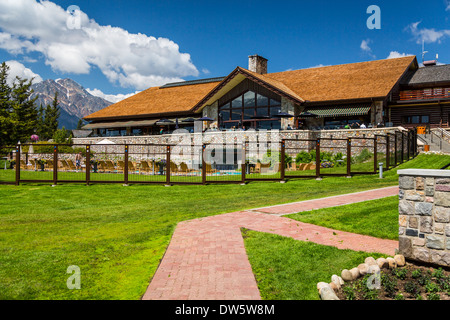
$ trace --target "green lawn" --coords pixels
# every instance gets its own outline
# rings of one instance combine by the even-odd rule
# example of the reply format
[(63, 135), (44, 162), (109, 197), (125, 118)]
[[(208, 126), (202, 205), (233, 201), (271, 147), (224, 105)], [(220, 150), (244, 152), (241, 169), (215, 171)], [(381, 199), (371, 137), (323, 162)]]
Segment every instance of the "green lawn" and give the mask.
[(358, 252), (350, 250), (340, 250), (334, 247), (326, 246), (271, 234), (252, 231), (243, 229), (243, 233), (246, 250), (263, 300), (320, 300), (316, 286), (318, 282), (331, 282), (331, 275), (340, 273), (343, 269), (349, 269), (363, 262), (366, 257), (371, 256), (375, 258), (381, 257), (381, 254), (375, 253)]
[(379, 238), (398, 240), (398, 196), (397, 196), (353, 204), (304, 212), (284, 216), (289, 218), (307, 223), (318, 225), (334, 229), (371, 236)]
[[(64, 184), (53, 187), (47, 184), (0, 185), (0, 299), (138, 299), (142, 296), (162, 257), (175, 227), (178, 222), (195, 218), (252, 208), (323, 197), (395, 185), (398, 180), (394, 170), (385, 174), (385, 179), (379, 179), (377, 175), (357, 176), (350, 179), (343, 177), (329, 177), (319, 181), (312, 179), (290, 181), (284, 184), (273, 182), (255, 182), (244, 185), (178, 185), (170, 187), (159, 185), (133, 185), (129, 186), (96, 184), (88, 187), (74, 184)], [(422, 167), (439, 168), (450, 163), (450, 156), (427, 155), (418, 157), (401, 167)], [(69, 276), (66, 271), (71, 264), (81, 267), (81, 290), (67, 290), (66, 281)]]
[[(363, 262), (366, 257), (371, 256), (375, 258), (383, 256), (377, 253), (356, 252), (349, 250), (340, 250), (336, 248), (292, 239), (270, 234), (244, 230), (243, 232), (246, 249), (262, 298), (268, 300), (274, 299), (279, 300), (319, 300), (316, 287), (317, 282), (330, 282), (331, 275), (336, 274), (340, 275), (341, 270), (353, 268)], [(398, 196), (330, 208), (309, 211), (285, 216), (292, 219), (340, 230), (394, 240), (398, 240)]]

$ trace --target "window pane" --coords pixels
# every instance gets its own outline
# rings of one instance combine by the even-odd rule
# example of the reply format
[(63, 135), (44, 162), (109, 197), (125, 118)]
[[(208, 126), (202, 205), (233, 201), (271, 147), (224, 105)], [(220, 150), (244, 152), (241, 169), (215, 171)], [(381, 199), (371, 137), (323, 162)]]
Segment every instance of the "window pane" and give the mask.
[(413, 124), (417, 124), (420, 123), (420, 116), (412, 116), (412, 122)]
[(242, 96), (240, 96), (238, 97), (232, 101), (232, 108), (242, 108)]
[(281, 107), (270, 107), (270, 115), (273, 116), (277, 115), (280, 111), (281, 113)]
[(219, 108), (219, 110), (228, 109), (230, 108), (230, 102), (229, 102), (225, 104)]
[(257, 96), (257, 106), (268, 106), (269, 102), (269, 99), (266, 97), (259, 94)]
[(422, 116), (422, 123), (429, 123), (429, 116), (428, 115), (426, 116)]
[(235, 127), (237, 128), (239, 123), (237, 122), (227, 122), (226, 124), (225, 122), (223, 127), (227, 129), (232, 129), (230, 128)]
[(257, 108), (256, 110), (257, 116), (268, 116), (268, 108), (266, 107), (264, 108)]
[(226, 121), (230, 120), (230, 111), (228, 110), (223, 110), (219, 113), (222, 115), (222, 121)]
[(255, 93), (251, 91), (244, 93), (244, 107), (254, 107), (255, 105)]
[(257, 123), (258, 129), (268, 129), (266, 130), (275, 129), (280, 129), (281, 127), (281, 121), (275, 121), (269, 120), (267, 121), (260, 121)]
[(244, 119), (251, 119), (255, 114), (255, 109), (253, 108), (245, 108), (244, 111)]
[(232, 109), (231, 120), (241, 120), (242, 110), (243, 109)]
[(273, 99), (271, 99), (270, 102), (270, 106), (276, 106), (281, 105), (281, 102), (277, 101)]

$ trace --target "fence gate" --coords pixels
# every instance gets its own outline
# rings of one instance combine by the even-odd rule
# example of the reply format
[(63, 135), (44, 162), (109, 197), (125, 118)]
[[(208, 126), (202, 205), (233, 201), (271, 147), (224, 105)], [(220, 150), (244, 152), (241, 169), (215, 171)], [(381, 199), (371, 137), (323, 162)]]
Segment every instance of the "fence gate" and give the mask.
[(245, 153), (244, 144), (240, 143), (234, 144), (226, 144), (212, 143), (203, 146), (203, 154), (204, 178), (205, 183), (241, 183), (245, 182), (245, 176), (250, 167), (245, 165)]
[(317, 177), (317, 167), (316, 158), (317, 146), (316, 144), (317, 140), (305, 139), (285, 139), (284, 141), (285, 153), (286, 157), (285, 172), (285, 178), (306, 178)]
[(350, 176), (350, 162), (351, 157), (350, 152), (350, 140), (341, 138), (337, 139), (329, 138), (322, 138), (318, 141), (319, 145), (319, 151), (318, 160), (320, 164), (320, 176)]
[(284, 179), (284, 170), (282, 170), (285, 161), (283, 142), (270, 142), (266, 141), (262, 142), (252, 141), (245, 142), (245, 160), (246, 166), (245, 181), (279, 181)]
[(377, 166), (377, 147), (376, 138), (356, 137), (352, 137), (350, 141), (351, 157), (351, 174), (372, 174), (376, 173), (378, 169)]

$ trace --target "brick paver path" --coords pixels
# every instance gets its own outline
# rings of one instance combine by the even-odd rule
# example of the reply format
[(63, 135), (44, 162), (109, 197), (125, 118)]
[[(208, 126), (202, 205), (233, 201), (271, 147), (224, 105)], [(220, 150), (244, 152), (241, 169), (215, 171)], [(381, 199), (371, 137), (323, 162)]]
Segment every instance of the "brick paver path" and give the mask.
[(379, 252), (388, 255), (393, 255), (398, 247), (398, 241), (387, 240), (340, 231), (301, 222), (286, 218), (281, 215), (381, 198), (398, 194), (398, 186), (338, 196), (230, 213), (182, 222), (178, 224), (164, 256), (143, 298), (145, 300), (169, 299), (186, 300), (256, 300), (261, 298), (246, 252), (240, 228), (244, 227), (252, 230), (276, 234), (299, 240), (308, 241), (336, 247), (342, 249), (349, 249), (358, 251)]

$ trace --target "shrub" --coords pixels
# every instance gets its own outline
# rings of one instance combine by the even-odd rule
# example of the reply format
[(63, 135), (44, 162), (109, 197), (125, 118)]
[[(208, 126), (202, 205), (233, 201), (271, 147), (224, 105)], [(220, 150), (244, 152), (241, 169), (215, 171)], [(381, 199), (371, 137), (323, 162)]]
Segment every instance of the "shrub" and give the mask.
[(310, 163), (311, 161), (311, 154), (305, 151), (302, 151), (296, 155), (296, 162), (297, 164), (304, 163)]
[(412, 296), (417, 296), (417, 295), (420, 291), (420, 289), (416, 282), (412, 281), (407, 281), (409, 282), (405, 283), (405, 291), (408, 293)]
[(367, 148), (363, 149), (359, 155), (352, 157), (352, 163), (362, 163), (370, 159), (373, 155)]
[(397, 269), (393, 269), (392, 273), (399, 279), (402, 280), (406, 279), (407, 274), (407, 270), (406, 269), (402, 269), (398, 268)]
[(440, 300), (440, 295), (436, 293), (432, 293), (428, 294), (428, 300)]

